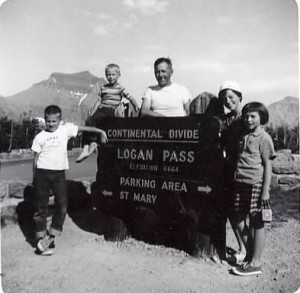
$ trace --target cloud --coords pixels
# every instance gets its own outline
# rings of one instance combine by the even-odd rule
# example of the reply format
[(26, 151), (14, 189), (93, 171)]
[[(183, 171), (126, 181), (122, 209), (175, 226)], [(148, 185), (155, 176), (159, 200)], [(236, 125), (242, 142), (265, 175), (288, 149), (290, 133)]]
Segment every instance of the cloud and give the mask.
[(146, 50), (159, 51), (166, 51), (167, 49), (166, 47), (159, 45), (152, 45), (145, 47)]
[(117, 26), (120, 26), (126, 30), (129, 30), (133, 28), (136, 23), (135, 21), (123, 21)]
[(109, 34), (109, 33), (108, 29), (104, 26), (100, 25), (98, 25), (94, 27), (93, 32), (95, 34), (99, 36), (105, 36)]
[(246, 63), (240, 62), (233, 63), (229, 62), (223, 62), (211, 60), (212, 61), (206, 60), (184, 60), (180, 62), (178, 62), (178, 67), (180, 70), (189, 71), (197, 71), (195, 70), (203, 71), (207, 71), (216, 73), (220, 73), (224, 72), (228, 70), (246, 70), (248, 66)]
[(283, 78), (278, 77), (277, 79), (265, 77), (266, 78), (252, 78), (250, 84), (248, 79), (243, 80), (243, 90), (245, 94), (245, 98), (244, 103), (252, 101), (259, 101), (263, 102), (267, 106), (277, 100), (281, 99), (286, 96), (290, 95), (292, 96), (299, 97), (298, 78), (294, 76), (287, 76)]
[(134, 73), (138, 74), (141, 73), (147, 73), (152, 71), (152, 69), (153, 71), (152, 66), (148, 65), (150, 66), (144, 65), (137, 65), (132, 68)]
[(216, 19), (217, 23), (222, 24), (220, 25), (225, 25), (234, 23), (234, 20), (232, 18), (224, 16), (221, 16)]
[(88, 25), (92, 27), (91, 31), (95, 34), (99, 36), (105, 36), (115, 32), (121, 32), (125, 30), (128, 30), (133, 28), (137, 21), (137, 18), (133, 16), (129, 18), (127, 16), (126, 18), (122, 17), (116, 17), (115, 15), (107, 13), (98, 13), (92, 12), (87, 9), (80, 11), (81, 14), (89, 20)]
[(161, 13), (165, 12), (168, 6), (169, 6), (169, 2), (165, 0), (123, 0), (123, 4), (129, 8), (132, 9), (139, 11), (143, 14), (150, 14)]
[(108, 20), (113, 19), (113, 15), (105, 13), (98, 13), (92, 12), (87, 9), (82, 9), (84, 10), (80, 10), (80, 14), (81, 13), (85, 16), (91, 18), (101, 20)]
[(153, 63), (156, 57), (151, 54), (145, 53), (147, 54), (141, 54), (137, 56), (131, 57), (127, 57), (123, 60), (127, 65), (128, 63), (128, 67), (131, 68), (132, 72), (136, 74), (153, 72)]
[(274, 90), (272, 91), (287, 89), (293, 89), (297, 87), (298, 83), (298, 78), (297, 78), (293, 76), (286, 76), (286, 77), (274, 79), (266, 79), (256, 80), (256, 82), (252, 85), (251, 86), (251, 90), (254, 91), (263, 91)]

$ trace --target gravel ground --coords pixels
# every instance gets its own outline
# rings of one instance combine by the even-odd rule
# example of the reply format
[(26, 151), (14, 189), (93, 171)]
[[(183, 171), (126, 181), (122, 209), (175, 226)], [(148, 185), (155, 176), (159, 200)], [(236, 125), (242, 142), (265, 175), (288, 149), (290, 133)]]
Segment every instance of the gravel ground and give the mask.
[[(1, 235), (2, 255), (2, 285), (5, 293), (41, 293), (77, 293), (90, 292), (111, 293), (170, 292), (174, 293), (223, 292), (235, 293), (244, 292), (280, 292), (284, 293), (295, 292), (300, 286), (300, 231), (299, 218), (292, 217), (276, 218), (275, 212), (275, 221), (267, 227), (267, 240), (265, 252), (263, 259), (263, 272), (262, 276), (244, 277), (238, 277), (229, 273), (231, 266), (225, 262), (217, 263), (209, 259), (191, 257), (182, 251), (162, 246), (148, 244), (144, 242), (129, 238), (121, 242), (106, 241), (103, 236), (79, 228), (68, 215), (62, 236), (57, 238), (55, 253), (51, 256), (39, 256), (34, 253), (34, 248), (26, 240), (18, 224), (9, 223), (2, 227)], [(236, 244), (229, 226), (227, 224), (227, 246), (235, 248)]]

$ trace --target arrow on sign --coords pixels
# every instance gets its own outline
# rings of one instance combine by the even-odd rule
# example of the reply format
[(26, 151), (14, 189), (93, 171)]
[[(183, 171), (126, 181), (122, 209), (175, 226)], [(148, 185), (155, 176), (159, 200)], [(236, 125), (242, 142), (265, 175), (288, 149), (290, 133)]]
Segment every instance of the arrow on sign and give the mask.
[(113, 192), (112, 194), (112, 191), (103, 190), (102, 193), (104, 196), (112, 196)]
[(211, 188), (211, 187), (207, 185), (205, 186), (198, 186), (198, 191), (201, 192), (206, 193), (206, 194), (210, 193), (212, 189)]

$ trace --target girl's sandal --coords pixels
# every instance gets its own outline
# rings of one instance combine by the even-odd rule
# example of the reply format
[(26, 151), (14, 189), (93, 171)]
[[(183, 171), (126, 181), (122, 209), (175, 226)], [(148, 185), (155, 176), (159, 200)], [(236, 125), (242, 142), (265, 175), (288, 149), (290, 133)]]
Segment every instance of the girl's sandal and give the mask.
[(236, 275), (243, 276), (259, 275), (262, 274), (262, 270), (260, 266), (255, 267), (253, 266), (248, 262), (249, 263), (245, 263), (244, 266), (240, 265), (242, 266), (235, 267), (232, 269), (232, 273)]
[(243, 261), (240, 266), (242, 269), (245, 269), (249, 267), (250, 265), (249, 261)]
[(243, 262), (246, 256), (246, 255), (243, 254), (239, 252), (236, 252), (236, 253), (232, 255), (228, 258), (227, 259), (228, 262), (231, 263), (235, 263), (237, 264)]

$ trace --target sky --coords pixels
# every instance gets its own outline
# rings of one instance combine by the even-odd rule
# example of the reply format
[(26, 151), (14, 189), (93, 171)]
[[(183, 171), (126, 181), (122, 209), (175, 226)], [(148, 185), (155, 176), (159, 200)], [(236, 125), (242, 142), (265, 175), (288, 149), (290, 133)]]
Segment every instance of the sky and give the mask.
[(227, 80), (235, 80), (239, 83), (244, 95), (244, 102), (257, 100), (268, 105), (289, 95), (299, 97), (298, 18), (298, 6), (294, 0), (142, 0), (0, 0), (0, 96), (9, 96), (29, 88), (35, 83), (45, 80), (54, 72), (73, 73), (87, 70), (95, 76), (104, 77), (104, 67), (109, 63), (118, 63), (122, 69), (120, 82), (139, 102), (147, 86), (157, 84), (153, 72), (153, 62), (159, 57), (170, 57), (173, 62), (174, 73), (172, 80), (187, 87), (193, 98), (202, 92), (207, 91), (217, 95), (220, 85)]

